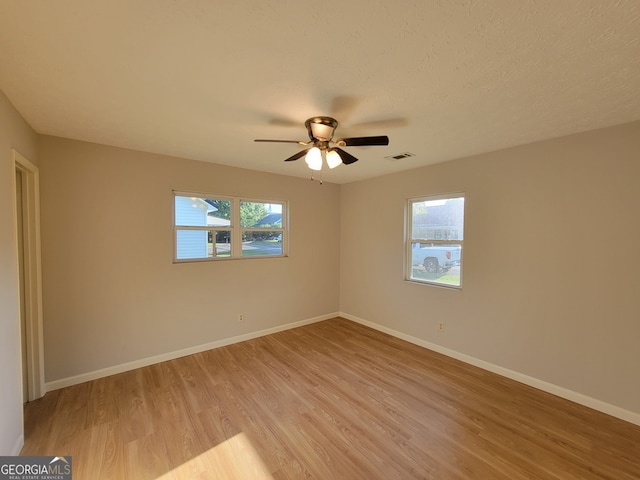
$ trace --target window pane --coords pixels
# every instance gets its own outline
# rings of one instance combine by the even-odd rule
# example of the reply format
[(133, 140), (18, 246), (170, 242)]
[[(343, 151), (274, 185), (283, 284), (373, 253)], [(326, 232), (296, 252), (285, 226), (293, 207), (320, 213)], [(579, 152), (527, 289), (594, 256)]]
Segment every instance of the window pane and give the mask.
[(176, 235), (176, 259), (193, 259), (208, 258), (211, 256), (209, 247), (208, 236), (209, 231), (203, 230), (177, 230)]
[(269, 203), (240, 201), (240, 217), (241, 227), (246, 228), (266, 228), (264, 229), (282, 228), (282, 204), (274, 203)]
[(279, 256), (283, 255), (282, 233), (279, 231), (246, 231), (243, 233), (242, 252), (242, 256), (264, 256), (275, 255)]
[(209, 206), (207, 213), (207, 225), (213, 227), (227, 227), (231, 226), (231, 201), (229, 200), (205, 199)]
[(411, 273), (410, 278), (414, 280), (420, 280), (451, 285), (460, 286), (461, 245), (457, 244), (428, 244), (416, 242), (412, 242), (411, 257)]
[(231, 204), (230, 200), (225, 200), (197, 197), (175, 196), (175, 224), (182, 226), (198, 226), (227, 227), (231, 226), (230, 217)]
[(213, 252), (214, 243), (212, 238), (215, 238), (215, 257), (231, 257), (231, 230), (219, 230), (217, 231), (212, 231), (209, 236), (210, 250)]
[(457, 198), (430, 200), (421, 201), (412, 203), (412, 226), (411, 239), (437, 240), (463, 240), (464, 197)]

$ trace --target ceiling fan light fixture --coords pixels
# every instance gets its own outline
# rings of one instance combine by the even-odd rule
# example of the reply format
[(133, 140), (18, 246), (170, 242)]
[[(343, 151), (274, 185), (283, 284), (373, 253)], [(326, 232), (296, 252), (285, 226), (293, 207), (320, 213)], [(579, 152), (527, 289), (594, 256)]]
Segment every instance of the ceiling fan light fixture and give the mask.
[(339, 153), (334, 150), (329, 150), (326, 154), (326, 160), (327, 164), (331, 170), (332, 169), (335, 168), (343, 163), (342, 159), (339, 154)]
[(310, 169), (318, 171), (322, 170), (322, 157), (321, 150), (316, 147), (312, 147), (308, 152), (305, 157), (305, 161)]

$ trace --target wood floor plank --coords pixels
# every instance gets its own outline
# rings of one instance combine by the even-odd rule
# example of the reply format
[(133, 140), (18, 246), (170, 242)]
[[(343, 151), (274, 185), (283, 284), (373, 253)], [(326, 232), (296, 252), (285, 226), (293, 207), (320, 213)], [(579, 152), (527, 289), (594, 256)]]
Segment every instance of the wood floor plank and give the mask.
[(334, 479), (487, 479), (530, 480), (535, 479), (640, 480), (640, 431), (639, 427), (346, 320), (336, 318), (55, 391), (25, 407), (25, 455), (73, 455), (74, 480), (101, 478), (134, 479)]

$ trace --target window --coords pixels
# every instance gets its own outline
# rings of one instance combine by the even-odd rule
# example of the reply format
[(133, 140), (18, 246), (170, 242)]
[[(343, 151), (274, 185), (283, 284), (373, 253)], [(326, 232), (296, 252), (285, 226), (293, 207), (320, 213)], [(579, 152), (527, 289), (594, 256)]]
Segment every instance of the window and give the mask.
[(282, 201), (243, 199), (235, 197), (174, 192), (174, 260), (178, 262), (254, 257), (277, 256), (285, 256), (288, 232), (286, 223), (287, 215), (286, 202)]
[(407, 206), (407, 231), (406, 276), (407, 280), (460, 288), (462, 275), (463, 229), (464, 217), (464, 194), (456, 194), (449, 196), (426, 197), (415, 199), (409, 199)]

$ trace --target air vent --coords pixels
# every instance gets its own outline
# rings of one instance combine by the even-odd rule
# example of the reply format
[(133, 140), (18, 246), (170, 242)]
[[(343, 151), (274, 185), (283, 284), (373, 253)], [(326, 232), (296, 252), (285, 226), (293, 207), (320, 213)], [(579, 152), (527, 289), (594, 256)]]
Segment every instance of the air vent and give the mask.
[(393, 161), (401, 160), (402, 159), (415, 156), (415, 154), (408, 152), (402, 152), (402, 153), (394, 155), (383, 157), (388, 160)]

